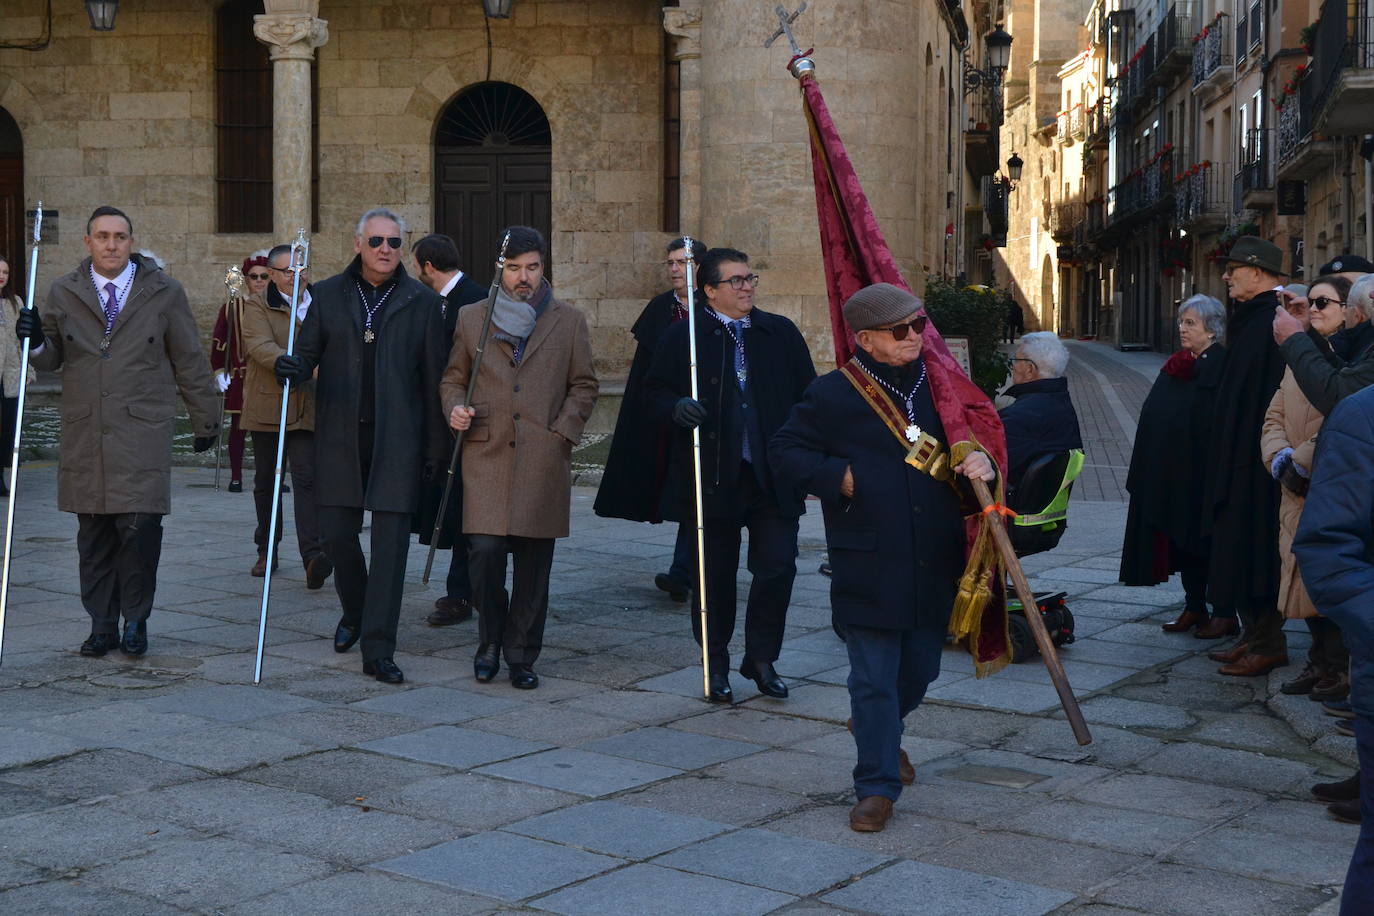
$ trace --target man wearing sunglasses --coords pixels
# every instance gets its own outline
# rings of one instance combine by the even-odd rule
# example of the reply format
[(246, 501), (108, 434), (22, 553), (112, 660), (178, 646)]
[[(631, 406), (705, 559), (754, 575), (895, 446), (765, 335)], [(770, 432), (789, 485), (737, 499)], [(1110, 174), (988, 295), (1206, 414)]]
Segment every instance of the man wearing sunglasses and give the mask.
[[(843, 306), (843, 316), (859, 347), (849, 364), (818, 379), (774, 438), (769, 452), (779, 477), (821, 499), (831, 568), (831, 611), (844, 628), (850, 663), (848, 684), (857, 761), (853, 773), (857, 802), (850, 814), (850, 828), (864, 833), (883, 830), (904, 785), (913, 784), (916, 773), (901, 746), (903, 719), (917, 707), (939, 671), (942, 650), (959, 579), (965, 564), (965, 539), (961, 497), (974, 501), (964, 478), (992, 481), (997, 473), (986, 453), (975, 449), (951, 470), (948, 439), (932, 391), (923, 352), (926, 320), (921, 299), (893, 285), (880, 282), (856, 292)], [(917, 452), (934, 460), (913, 461)]]
[[(705, 636), (710, 662), (710, 699), (731, 702), (729, 645), (735, 628), (737, 576), (742, 529), (750, 531), (747, 565), (752, 577), (745, 626), (745, 651), (738, 670), (769, 697), (786, 698), (789, 690), (772, 665), (778, 659), (796, 568), (797, 538), (804, 493), (777, 480), (768, 459), (767, 444), (816, 375), (807, 344), (790, 319), (755, 308), (754, 295), (758, 282), (745, 253), (727, 247), (709, 250), (698, 265), (697, 367), (700, 401), (691, 399), (688, 321), (676, 322), (663, 334), (645, 387), (657, 416), (678, 426), (668, 472), (669, 492), (675, 495), (665, 516), (690, 523), (695, 519), (691, 428), (700, 426), (708, 632)], [(699, 613), (691, 614), (696, 638), (701, 641)]]
[[(391, 685), (405, 680), (394, 659), (398, 619), (409, 544), (411, 518), (418, 507), (424, 480), (433, 478), (448, 460), (449, 442), (438, 400), (438, 385), (446, 354), (439, 295), (407, 274), (400, 260), (405, 226), (397, 214), (379, 207), (363, 214), (355, 229), (355, 259), (339, 274), (317, 284), (293, 354), (276, 359), (276, 375), (297, 385), (315, 377), (315, 493), (320, 531), (333, 571), (343, 614), (334, 634), (334, 650), (345, 653), (361, 639), (364, 673)], [(364, 510), (371, 510), (371, 566), (364, 557), (359, 540)]]

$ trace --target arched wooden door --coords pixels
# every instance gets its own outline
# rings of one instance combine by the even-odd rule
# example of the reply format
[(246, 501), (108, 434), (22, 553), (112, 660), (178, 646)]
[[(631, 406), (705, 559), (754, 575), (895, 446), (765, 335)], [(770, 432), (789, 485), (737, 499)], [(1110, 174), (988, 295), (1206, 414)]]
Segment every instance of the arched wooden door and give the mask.
[(435, 137), (435, 230), (453, 237), (458, 247), (462, 266), (478, 283), (490, 284), (502, 229), (518, 223), (536, 228), (549, 240), (551, 235), (551, 134), (547, 117), (532, 96), (510, 83), (486, 82), (472, 86), (454, 99), (441, 114)]
[(13, 117), (0, 106), (0, 254), (6, 258), (11, 268), (11, 289), (23, 296), (26, 288), (27, 248), (24, 231), (25, 226), (22, 135)]

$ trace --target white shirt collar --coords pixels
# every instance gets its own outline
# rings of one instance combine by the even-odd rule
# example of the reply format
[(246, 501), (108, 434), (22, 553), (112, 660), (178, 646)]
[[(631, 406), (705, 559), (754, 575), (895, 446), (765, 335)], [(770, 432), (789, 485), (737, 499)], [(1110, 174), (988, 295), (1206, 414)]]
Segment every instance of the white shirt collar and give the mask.
[(464, 272), (460, 270), (453, 275), (440, 291), (440, 295), (446, 298), (449, 294), (458, 284), (464, 278)]

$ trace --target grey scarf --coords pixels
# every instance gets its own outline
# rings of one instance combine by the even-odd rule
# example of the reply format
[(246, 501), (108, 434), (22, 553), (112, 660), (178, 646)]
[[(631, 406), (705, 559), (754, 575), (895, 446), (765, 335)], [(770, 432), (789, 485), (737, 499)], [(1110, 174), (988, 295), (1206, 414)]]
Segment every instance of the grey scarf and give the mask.
[(500, 332), (504, 332), (505, 338), (518, 341), (529, 337), (533, 330), (537, 319), (536, 310), (530, 302), (518, 300), (508, 296), (503, 288), (498, 288), (493, 315), (493, 323)]

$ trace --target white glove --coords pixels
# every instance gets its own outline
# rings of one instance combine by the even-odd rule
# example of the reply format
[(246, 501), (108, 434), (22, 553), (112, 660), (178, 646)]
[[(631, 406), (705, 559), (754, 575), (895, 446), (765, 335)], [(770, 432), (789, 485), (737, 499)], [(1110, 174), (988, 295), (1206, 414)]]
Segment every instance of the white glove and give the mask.
[(218, 391), (222, 394), (226, 393), (231, 383), (231, 378), (229, 374), (225, 372), (220, 372), (215, 374), (215, 380)]

